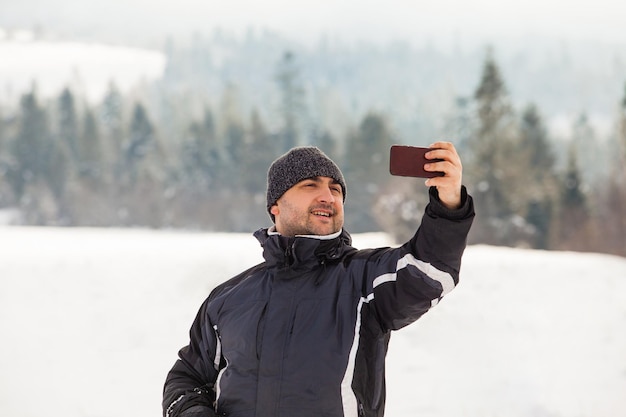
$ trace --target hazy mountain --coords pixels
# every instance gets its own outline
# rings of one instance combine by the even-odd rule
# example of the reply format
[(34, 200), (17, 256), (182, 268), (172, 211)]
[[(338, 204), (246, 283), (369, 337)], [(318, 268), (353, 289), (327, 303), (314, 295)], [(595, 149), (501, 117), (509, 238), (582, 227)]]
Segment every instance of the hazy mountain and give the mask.
[[(175, 3), (158, 0), (112, 1), (99, 3), (65, 0), (46, 2), (27, 0), (17, 3), (1, 0), (0, 5), (0, 27), (5, 27), (4, 39), (12, 39), (18, 29), (33, 29), (38, 39), (109, 43), (165, 51), (169, 42), (190, 59), (202, 58), (193, 70), (202, 84), (191, 88), (205, 88), (214, 98), (233, 85), (240, 91), (246, 112), (253, 107), (269, 110), (276, 87), (274, 78), (277, 63), (286, 50), (296, 55), (306, 89), (310, 116), (343, 129), (372, 109), (387, 114), (396, 130), (407, 140), (441, 134), (456, 112), (464, 112), (457, 106), (473, 96), (489, 47), (500, 67), (513, 104), (520, 111), (531, 102), (536, 104), (555, 137), (568, 137), (575, 121), (584, 113), (594, 127), (597, 138), (602, 139), (611, 134), (618, 104), (622, 97), (626, 76), (626, 34), (616, 22), (621, 6), (599, 0), (583, 25), (576, 25), (586, 9), (580, 4), (562, 6), (531, 1), (504, 7), (488, 1), (472, 5), (452, 1), (440, 6), (397, 2), (384, 7), (373, 2), (332, 4), (323, 2), (295, 4), (274, 0), (260, 4), (237, 0), (227, 4), (181, 0)], [(333, 100), (333, 110), (320, 111), (315, 106)]]

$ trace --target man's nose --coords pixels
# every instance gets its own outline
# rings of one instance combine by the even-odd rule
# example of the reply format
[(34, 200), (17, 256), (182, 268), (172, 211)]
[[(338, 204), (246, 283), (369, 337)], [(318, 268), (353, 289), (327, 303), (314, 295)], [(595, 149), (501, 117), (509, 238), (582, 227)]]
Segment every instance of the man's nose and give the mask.
[(335, 199), (335, 197), (330, 187), (321, 187), (321, 190), (318, 199), (321, 201), (330, 203), (334, 203)]

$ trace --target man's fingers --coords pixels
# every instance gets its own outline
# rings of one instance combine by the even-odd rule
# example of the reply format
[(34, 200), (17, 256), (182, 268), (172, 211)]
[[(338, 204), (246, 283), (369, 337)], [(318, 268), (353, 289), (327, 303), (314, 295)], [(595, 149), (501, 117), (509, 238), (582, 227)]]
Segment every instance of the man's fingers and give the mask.
[(460, 164), (460, 159), (452, 143), (448, 142), (436, 142), (430, 145), (431, 151), (427, 152), (425, 156), (429, 159), (441, 159), (449, 161), (455, 164)]
[(430, 145), (431, 151), (427, 152), (426, 158), (431, 159), (438, 159), (441, 161), (435, 161), (425, 164), (425, 170), (430, 171), (437, 171), (444, 172), (445, 176), (430, 178), (426, 180), (426, 186), (435, 186), (438, 190), (440, 199), (444, 205), (450, 208), (456, 208), (460, 203), (460, 194), (462, 178), (462, 166), (460, 158), (453, 144), (449, 142), (436, 142)]

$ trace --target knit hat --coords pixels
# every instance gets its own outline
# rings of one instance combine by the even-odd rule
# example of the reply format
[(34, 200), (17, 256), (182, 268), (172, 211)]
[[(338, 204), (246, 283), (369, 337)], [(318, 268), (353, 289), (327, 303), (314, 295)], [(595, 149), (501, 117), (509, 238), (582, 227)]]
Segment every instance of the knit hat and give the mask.
[(274, 161), (269, 168), (267, 176), (267, 211), (274, 222), (274, 216), (270, 211), (271, 208), (282, 195), (289, 189), (297, 183), (303, 180), (320, 176), (328, 177), (333, 179), (341, 185), (343, 194), (343, 199), (345, 202), (346, 188), (344, 177), (336, 164), (317, 147), (309, 146), (302, 147), (295, 147)]

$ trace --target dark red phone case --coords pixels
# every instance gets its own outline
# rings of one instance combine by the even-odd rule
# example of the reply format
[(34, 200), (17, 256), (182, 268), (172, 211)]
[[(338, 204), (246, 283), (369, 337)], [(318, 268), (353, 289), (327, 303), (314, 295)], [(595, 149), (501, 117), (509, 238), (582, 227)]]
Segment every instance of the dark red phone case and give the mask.
[(444, 172), (429, 172), (424, 170), (424, 164), (440, 161), (436, 159), (430, 160), (425, 158), (425, 153), (431, 150), (430, 148), (412, 146), (398, 145), (393, 145), (390, 150), (390, 171), (391, 175), (413, 177), (430, 178), (444, 175)]

